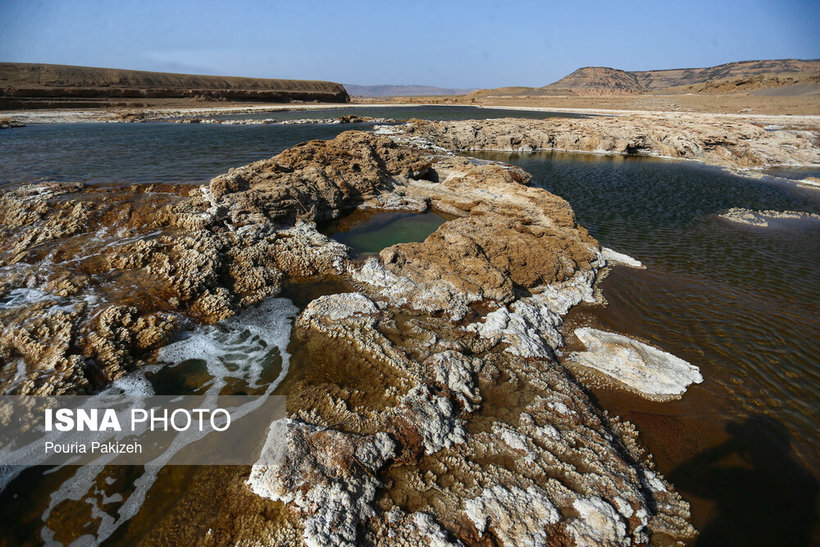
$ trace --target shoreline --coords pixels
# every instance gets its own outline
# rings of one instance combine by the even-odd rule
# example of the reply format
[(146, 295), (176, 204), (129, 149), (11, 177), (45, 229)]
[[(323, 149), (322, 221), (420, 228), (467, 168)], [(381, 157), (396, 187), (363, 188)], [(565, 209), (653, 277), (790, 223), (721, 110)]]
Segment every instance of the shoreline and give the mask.
[[(581, 114), (630, 120), (656, 120), (675, 125), (687, 124), (702, 127), (714, 126), (725, 120), (734, 123), (749, 123), (772, 133), (783, 130), (811, 134), (816, 143), (820, 132), (820, 115), (785, 115), (684, 112), (673, 112), (657, 110), (619, 110), (576, 108), (556, 108), (540, 106), (445, 105), (432, 103), (336, 103), (280, 105), (252, 105), (173, 108), (153, 108), (97, 111), (93, 110), (45, 110), (11, 111), (0, 113), (0, 121), (37, 125), (72, 123), (112, 123), (159, 122), (180, 123), (190, 119), (207, 124), (210, 120), (196, 117), (242, 114), (356, 109), (403, 108), (462, 106), (483, 109)], [(820, 189), (820, 182), (813, 180), (813, 176), (801, 179), (780, 176), (763, 172), (770, 168), (820, 170), (820, 161), (810, 162), (791, 161), (771, 162), (757, 166), (728, 165), (698, 157), (683, 157), (642, 150), (633, 155), (664, 160), (690, 161), (711, 167), (716, 167), (738, 176), (756, 179), (769, 178), (776, 182), (793, 184), (810, 189)], [(554, 151), (558, 152), (615, 156), (628, 156), (632, 153), (617, 150), (564, 148), (553, 146), (524, 149), (507, 147), (491, 148), (487, 147), (464, 149), (465, 151), (524, 153)], [(545, 121), (557, 124), (558, 120), (508, 119), (519, 127), (527, 125), (531, 126)], [(330, 119), (318, 121), (312, 118), (281, 121), (281, 125), (296, 125), (300, 123), (333, 123)], [(269, 120), (242, 121), (224, 125), (256, 125), (279, 124)], [(389, 119), (363, 119), (377, 124), (389, 123)], [(477, 119), (464, 121), (484, 123), (494, 120)], [(584, 123), (576, 119), (577, 124)]]
[[(4, 259), (23, 268), (6, 289), (25, 286), (25, 279), (56, 249), (68, 260), (50, 265), (48, 283), (31, 303), (5, 312), (19, 335), (8, 339), (10, 350), (34, 363), (39, 348), (30, 345), (28, 333), (45, 321), (65, 326), (49, 364), (59, 375), (29, 369), (19, 393), (56, 393), (95, 388), (83, 374), (85, 355), (98, 360), (108, 383), (124, 377), (184, 328), (179, 314), (208, 325), (234, 316), (277, 293), (286, 279), (318, 280), (334, 275), (356, 284), (356, 292), (333, 291), (308, 302), (293, 327), (300, 352), (281, 387), (294, 401), (282, 432), (288, 440), (286, 465), (257, 465), (224, 500), (236, 508), (265, 505), (281, 526), (269, 530), (252, 523), (234, 534), (274, 542), (295, 533), (320, 543), (374, 539), (395, 531), (426, 537), (433, 531), (465, 540), (490, 534), (514, 544), (538, 540), (532, 531), (559, 525), (578, 542), (591, 542), (589, 527), (594, 523), (615, 542), (646, 542), (653, 532), (684, 541), (694, 537), (688, 505), (650, 464), (633, 429), (607, 417), (553, 358), (562, 341), (555, 327), (573, 304), (593, 301), (597, 272), (606, 266), (598, 242), (576, 223), (570, 204), (545, 190), (529, 186), (527, 172), (421, 149), (367, 132), (346, 132), (332, 140), (312, 141), (266, 160), (233, 169), (192, 193), (187, 187), (166, 195), (141, 192), (140, 186), (111, 190), (48, 183), (3, 194), (8, 212), (33, 213), (47, 203), (46, 215), (30, 225), (12, 225)], [(316, 232), (316, 223), (361, 208), (407, 211), (437, 210), (454, 215), (422, 242), (395, 245), (362, 262), (350, 259), (348, 248)], [(106, 226), (84, 219), (119, 219), (123, 210), (133, 211), (110, 240), (84, 240)], [(500, 513), (532, 524), (524, 528), (486, 530)], [(123, 294), (105, 283), (110, 279), (137, 284), (147, 294)], [(435, 475), (433, 487), (417, 486), (422, 468)], [(402, 508), (407, 495), (423, 496), (420, 509)], [(506, 393), (527, 394), (503, 412)], [(327, 365), (323, 358), (341, 375), (326, 379), (319, 374)], [(483, 464), (487, 449), (507, 463)], [(426, 529), (414, 528), (423, 511), (430, 523)], [(333, 525), (330, 514), (344, 514), (344, 525)], [(57, 317), (44, 317), (41, 310), (55, 308)], [(517, 461), (537, 462), (535, 467), (519, 467)], [(227, 523), (208, 524), (225, 532)], [(83, 305), (88, 294), (101, 297)]]
[[(30, 123), (64, 123), (68, 121), (85, 121), (95, 119), (117, 121), (124, 115), (150, 115), (152, 120), (175, 117), (294, 111), (363, 108), (465, 107), (486, 110), (490, 109), (515, 111), (544, 112), (622, 117), (627, 116), (645, 116), (699, 120), (717, 118), (774, 124), (793, 124), (798, 123), (820, 127), (820, 115), (810, 114), (770, 114), (711, 112), (700, 112), (668, 110), (548, 106), (452, 103), (443, 104), (435, 102), (363, 103), (347, 103), (242, 105), (231, 106), (206, 106), (80, 109), (48, 109), (0, 111), (0, 119), (12, 119)], [(62, 119), (66, 121), (41, 121)]]

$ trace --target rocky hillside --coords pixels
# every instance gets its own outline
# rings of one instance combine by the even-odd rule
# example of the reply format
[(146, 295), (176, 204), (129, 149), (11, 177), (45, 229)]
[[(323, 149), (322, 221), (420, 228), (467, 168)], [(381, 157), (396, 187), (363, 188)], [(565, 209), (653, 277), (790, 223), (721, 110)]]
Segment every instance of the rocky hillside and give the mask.
[(349, 97), (344, 87), (338, 83), (318, 81), (269, 79), (178, 74), (76, 66), (20, 63), (0, 63), (0, 109), (48, 107), (58, 106), (61, 101), (76, 106), (93, 106), (93, 101), (103, 99), (183, 99), (286, 102), (297, 100), (305, 101), (348, 102)]
[(786, 59), (781, 60), (746, 61), (730, 63), (707, 68), (693, 68), (641, 71), (627, 71), (606, 67), (584, 67), (553, 83), (540, 88), (501, 88), (476, 92), (473, 96), (518, 96), (522, 95), (537, 96), (562, 95), (611, 95), (649, 93), (693, 93), (714, 92), (718, 93), (747, 92), (753, 89), (770, 88), (798, 88), (801, 94), (816, 92), (820, 87), (820, 60), (805, 60)]
[(541, 89), (549, 91), (555, 90), (564, 93), (579, 92), (593, 92), (632, 93), (641, 92), (645, 90), (634, 73), (606, 67), (583, 67), (566, 76), (560, 80)]
[(417, 96), (465, 95), (474, 89), (457, 89), (418, 85), (365, 85), (345, 84), (345, 87), (351, 96), (370, 97), (394, 97)]

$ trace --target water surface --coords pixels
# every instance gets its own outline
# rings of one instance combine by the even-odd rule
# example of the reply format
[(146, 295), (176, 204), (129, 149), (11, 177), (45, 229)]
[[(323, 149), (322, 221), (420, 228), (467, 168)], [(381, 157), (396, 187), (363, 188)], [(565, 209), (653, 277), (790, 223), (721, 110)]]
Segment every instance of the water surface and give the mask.
[(430, 212), (418, 214), (414, 213), (396, 212), (359, 211), (329, 225), (322, 230), (324, 233), (331, 234), (334, 239), (352, 248), (354, 257), (367, 257), (378, 253), (383, 249), (399, 243), (415, 242), (422, 241), (447, 220), (437, 213)]
[[(778, 539), (800, 543), (811, 528), (820, 462), (818, 393), (820, 380), (820, 222), (799, 220), (765, 228), (733, 223), (718, 216), (730, 207), (820, 212), (820, 192), (790, 183), (737, 177), (722, 170), (693, 163), (649, 158), (559, 153), (510, 154), (484, 153), (481, 158), (509, 161), (533, 173), (533, 182), (569, 200), (578, 218), (603, 245), (635, 257), (648, 266), (646, 270), (616, 268), (603, 285), (608, 307), (583, 306), (571, 312), (564, 330), (570, 350), (582, 349), (571, 333), (577, 326), (590, 325), (640, 338), (700, 366), (705, 382), (691, 387), (680, 402), (651, 403), (627, 393), (592, 387), (602, 407), (635, 422), (661, 470), (692, 503), (696, 526), (703, 531), (706, 544)], [(789, 511), (776, 510), (763, 520), (760, 512), (788, 501)]]
[(417, 106), (387, 106), (359, 107), (355, 106), (312, 110), (298, 110), (220, 115), (211, 117), (218, 119), (270, 119), (281, 120), (338, 118), (342, 116), (351, 115), (405, 120), (413, 118), (448, 121), (459, 120), (510, 118), (544, 119), (554, 117), (577, 118), (585, 118), (590, 116), (583, 114), (542, 111), (498, 109), (468, 106), (421, 105)]

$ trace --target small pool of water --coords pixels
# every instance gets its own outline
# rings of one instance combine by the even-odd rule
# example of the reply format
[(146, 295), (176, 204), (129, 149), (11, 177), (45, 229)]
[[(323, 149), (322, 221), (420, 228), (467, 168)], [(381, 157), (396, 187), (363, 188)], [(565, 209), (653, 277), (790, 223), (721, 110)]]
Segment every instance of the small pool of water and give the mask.
[(334, 239), (352, 248), (354, 258), (362, 258), (377, 254), (383, 249), (399, 243), (405, 243), (422, 241), (448, 219), (436, 213), (379, 212), (357, 211), (350, 215), (323, 227), (323, 232), (329, 235)]

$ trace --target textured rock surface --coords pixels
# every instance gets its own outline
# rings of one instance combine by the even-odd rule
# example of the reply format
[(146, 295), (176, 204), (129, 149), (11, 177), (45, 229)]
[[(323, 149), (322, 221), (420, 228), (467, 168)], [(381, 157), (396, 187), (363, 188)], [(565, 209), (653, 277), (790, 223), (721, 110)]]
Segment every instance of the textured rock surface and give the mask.
[[(290, 501), (305, 526), (302, 538), (308, 543), (351, 528), (333, 523), (360, 521), (354, 536), (346, 535), (340, 541), (389, 543), (402, 533), (432, 544), (469, 544), (484, 540), (511, 545), (565, 541), (589, 544), (604, 541), (621, 544), (685, 540), (695, 534), (688, 522), (688, 506), (659, 478), (660, 488), (651, 487), (648, 477), (655, 476), (630, 426), (610, 419), (595, 409), (585, 392), (553, 358), (562, 341), (557, 329), (566, 310), (583, 300), (592, 301), (596, 272), (604, 263), (598, 243), (577, 225), (568, 203), (544, 191), (526, 186), (529, 176), (517, 169), (494, 165), (477, 165), (465, 159), (435, 153), (426, 158), (408, 154), (404, 160), (426, 165), (426, 169), (392, 170), (392, 180), (373, 198), (371, 185), (358, 192), (364, 208), (384, 198), (385, 193), (407, 199), (408, 207), (421, 202), (453, 217), (422, 242), (395, 245), (362, 263), (349, 263), (346, 273), (360, 292), (323, 296), (310, 303), (299, 317), (294, 334), (306, 352), (304, 362), (322, 364), (288, 389), (291, 419), (337, 434), (367, 438), (386, 433), (394, 443), (392, 455), (379, 467), (357, 466), (344, 481), (358, 493), (377, 476), (380, 495), (328, 496), (319, 505)], [(280, 465), (266, 465), (264, 454), (247, 483), (255, 492), (280, 501), (274, 490), (292, 475)], [(253, 172), (248, 189), (271, 168), (259, 165)], [(322, 479), (316, 484), (333, 493), (335, 488)], [(315, 450), (334, 452), (333, 446), (314, 446)], [(320, 217), (328, 214), (309, 209), (304, 213)]]
[(592, 369), (604, 374), (646, 398), (661, 401), (680, 398), (691, 383), (701, 383), (703, 379), (697, 367), (675, 356), (643, 343), (617, 334), (584, 327), (575, 330), (575, 334), (588, 349), (584, 352), (579, 352), (570, 356), (571, 360), (578, 365)]
[(651, 155), (696, 160), (715, 165), (732, 168), (762, 168), (775, 165), (805, 165), (820, 164), (820, 148), (817, 144), (817, 132), (808, 130), (789, 130), (767, 131), (761, 126), (746, 122), (721, 119), (692, 120), (640, 115), (599, 117), (585, 119), (552, 118), (544, 120), (499, 119), (494, 120), (439, 122), (414, 120), (403, 131), (407, 137), (420, 137), (454, 151), (485, 150), (518, 151), (555, 150)]
[[(593, 299), (596, 274), (605, 265), (598, 243), (577, 225), (569, 204), (541, 189), (527, 187), (528, 175), (518, 169), (471, 161), (366, 133), (348, 132), (331, 141), (304, 143), (268, 160), (232, 170), (203, 188), (143, 187), (109, 190), (50, 184), (14, 189), (0, 196), (3, 336), (0, 340), (4, 390), (19, 384), (21, 362), (25, 380), (58, 391), (78, 391), (103, 384), (135, 365), (186, 317), (212, 323), (279, 291), (283, 281), (341, 278), (356, 290), (318, 297), (306, 305), (295, 324), (291, 370), (285, 384), (289, 417), (273, 426), (260, 462), (217, 502), (234, 517), (205, 521), (224, 542), (334, 544), (425, 542), (436, 545), (485, 543), (672, 543), (693, 538), (687, 505), (654, 470), (632, 427), (604, 414), (554, 357), (562, 342), (557, 329), (570, 306)], [(318, 233), (314, 224), (357, 209), (385, 206), (401, 210), (434, 210), (452, 217), (422, 242), (395, 245), (363, 263), (349, 261), (346, 248)], [(205, 517), (185, 508), (185, 523)]]

